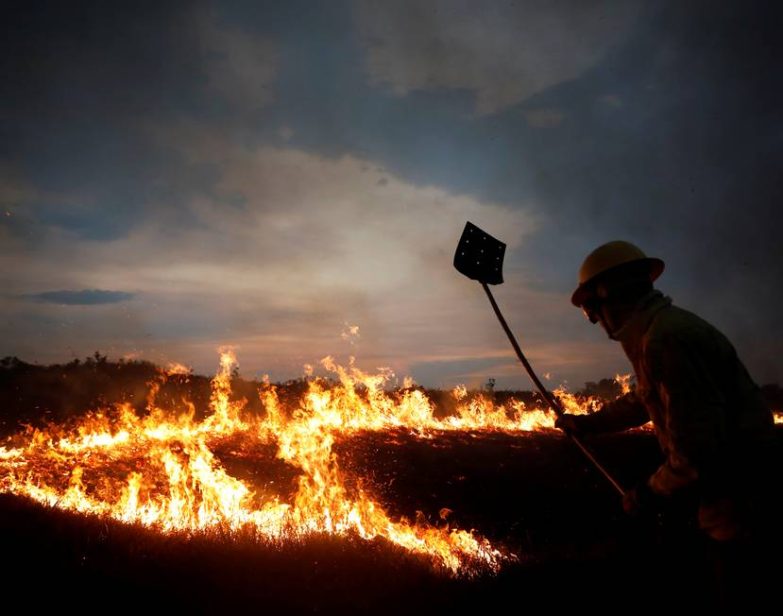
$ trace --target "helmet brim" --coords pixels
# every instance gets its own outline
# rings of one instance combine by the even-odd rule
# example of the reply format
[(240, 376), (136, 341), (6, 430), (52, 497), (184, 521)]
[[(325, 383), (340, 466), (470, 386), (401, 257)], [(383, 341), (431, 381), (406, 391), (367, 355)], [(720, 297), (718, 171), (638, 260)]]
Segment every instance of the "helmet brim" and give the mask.
[[(599, 274), (580, 284), (573, 293), (571, 297), (571, 303), (577, 307), (582, 307), (592, 294), (591, 283), (597, 278), (612, 270), (608, 270)], [(643, 259), (639, 259), (631, 262), (642, 262), (647, 263), (650, 282), (654, 282), (663, 272), (665, 268), (665, 262), (658, 258), (648, 257)], [(620, 264), (625, 265), (630, 262)]]

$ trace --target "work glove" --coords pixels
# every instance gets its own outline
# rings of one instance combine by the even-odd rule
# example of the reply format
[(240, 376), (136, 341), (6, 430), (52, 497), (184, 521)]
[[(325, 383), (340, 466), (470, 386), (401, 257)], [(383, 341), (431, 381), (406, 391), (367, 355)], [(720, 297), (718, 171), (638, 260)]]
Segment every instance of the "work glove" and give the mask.
[(645, 481), (628, 490), (623, 497), (622, 505), (625, 513), (632, 517), (638, 518), (645, 517), (651, 517), (661, 512), (665, 499), (661, 496), (653, 492), (646, 480)]

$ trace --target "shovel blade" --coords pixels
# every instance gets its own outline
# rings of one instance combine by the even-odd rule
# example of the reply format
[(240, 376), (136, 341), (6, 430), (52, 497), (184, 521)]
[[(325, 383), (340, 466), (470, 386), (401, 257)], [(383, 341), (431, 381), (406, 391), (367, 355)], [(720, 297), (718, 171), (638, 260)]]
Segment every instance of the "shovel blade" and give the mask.
[(457, 247), (454, 258), (454, 266), (461, 273), (471, 279), (493, 285), (503, 283), (502, 270), (506, 244), (498, 240), (471, 223), (467, 222)]

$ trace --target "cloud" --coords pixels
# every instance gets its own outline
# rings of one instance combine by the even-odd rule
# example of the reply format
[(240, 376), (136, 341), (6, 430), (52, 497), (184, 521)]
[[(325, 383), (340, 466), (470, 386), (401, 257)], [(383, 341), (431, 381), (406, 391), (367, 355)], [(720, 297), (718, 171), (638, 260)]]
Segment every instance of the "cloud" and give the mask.
[(554, 128), (560, 126), (565, 117), (564, 111), (552, 108), (536, 108), (534, 109), (524, 110), (523, 114), (529, 126), (533, 128)]
[[(453, 272), (450, 255), (466, 217), (510, 243), (504, 284), (497, 298), (537, 369), (577, 382), (628, 369), (621, 352), (567, 304), (583, 255), (610, 238), (625, 238), (668, 260), (663, 286), (680, 303), (716, 323), (736, 344), (753, 375), (761, 381), (780, 380), (779, 255), (781, 88), (776, 61), (781, 40), (769, 13), (744, 4), (716, 11), (710, 3), (644, 3), (644, 17), (635, 19), (636, 3), (466, 3), (358, 3), (353, 24), (338, 3), (320, 3), (303, 12), (289, 4), (217, 7), (213, 13), (172, 2), (120, 9), (112, 5), (55, 5), (7, 15), (6, 36), (0, 40), (0, 72), (7, 77), (0, 118), (5, 137), (0, 145), (0, 205), (9, 212), (0, 217), (0, 341), (21, 357), (60, 360), (68, 346), (160, 353), (211, 371), (215, 345), (238, 343), (244, 364), (296, 375), (301, 364), (341, 349), (358, 354), (363, 365), (425, 366), (434, 380), (448, 373), (455, 358), (503, 357), (510, 350), (479, 289)], [(47, 289), (137, 289), (135, 299), (88, 310), (17, 299)], [(361, 325), (362, 339), (350, 350), (338, 335), (345, 321)]]
[(749, 5), (734, 5), (719, 12), (708, 2), (654, 4), (627, 44), (589, 73), (535, 97), (536, 106), (563, 108), (569, 119), (557, 130), (537, 131), (533, 160), (539, 169), (533, 182), (535, 201), (547, 204), (551, 232), (561, 239), (554, 243), (546, 232), (534, 237), (524, 247), (549, 287), (569, 291), (578, 262), (596, 245), (622, 237), (667, 260), (667, 271), (658, 283), (676, 302), (715, 324), (733, 343), (754, 377), (760, 382), (781, 381), (783, 373), (773, 341), (783, 339), (783, 325), (779, 316), (783, 262), (780, 256), (780, 174), (783, 91), (773, 50), (781, 50), (781, 41), (770, 13)]
[(277, 75), (278, 59), (277, 47), (270, 38), (251, 34), (238, 27), (225, 25), (212, 14), (202, 14), (197, 21), (198, 25), (198, 33), (204, 54), (204, 66), (207, 77), (207, 87), (228, 102), (236, 109), (251, 111), (257, 110), (269, 104), (274, 98), (272, 86)]
[(577, 77), (598, 63), (609, 50), (625, 39), (639, 14), (640, 2), (617, 0), (595, 3), (577, 1), (500, 3), (477, 3), (442, 0), (424, 3), (413, 0), (391, 3), (378, 0), (358, 0), (355, 4), (357, 25), (365, 52), (365, 63), (370, 83), (390, 87), (399, 97), (417, 90), (449, 89), (470, 91), (476, 95), (476, 109), (479, 114), (489, 114), (520, 102), (557, 84)]
[(134, 298), (135, 294), (126, 292), (95, 289), (89, 290), (79, 290), (81, 291), (65, 290), (51, 291), (27, 295), (23, 297), (39, 302), (64, 305), (94, 305), (113, 304), (128, 301)]
[(288, 142), (295, 136), (295, 131), (289, 127), (284, 125), (280, 127), (277, 131), (277, 136), (284, 142)]
[[(52, 229), (36, 251), (17, 252), (7, 246), (2, 257), (16, 272), (5, 279), (5, 287), (38, 300), (32, 313), (8, 304), (1, 307), (14, 327), (0, 326), (0, 334), (13, 353), (23, 357), (41, 335), (48, 340), (44, 353), (56, 360), (72, 348), (83, 354), (114, 347), (119, 352), (171, 353), (166, 359), (187, 361), (203, 372), (212, 370), (215, 347), (225, 343), (238, 345), (245, 366), (288, 378), (300, 374), (302, 365), (336, 353), (356, 354), (367, 368), (385, 365), (404, 375), (422, 355), (465, 356), (483, 350), (482, 330), (493, 325), (476, 286), (453, 270), (452, 255), (466, 219), (472, 220), (514, 247), (536, 230), (537, 218), (524, 207), (483, 201), (430, 186), (415, 186), (372, 160), (351, 156), (329, 158), (291, 148), (243, 147), (215, 133), (184, 132), (174, 143), (186, 158), (216, 165), (218, 178), (212, 191), (192, 198), (170, 221), (166, 216), (142, 220), (124, 236), (101, 242), (74, 241), (73, 237)], [(50, 303), (82, 304), (130, 299), (116, 292), (95, 291), (35, 293), (29, 287), (82, 282), (98, 290), (118, 282), (139, 292), (136, 299), (97, 317), (69, 313), (63, 320)], [(361, 326), (362, 338), (351, 345), (339, 337), (346, 322)]]
[[(0, 41), (0, 74), (6, 76), (0, 121), (4, 137), (0, 142), (0, 203), (12, 202), (21, 213), (15, 222), (34, 243), (42, 227), (58, 227), (88, 240), (110, 240), (128, 232), (144, 216), (147, 203), (170, 211), (195, 193), (208, 191), (213, 175), (211, 168), (189, 168), (164, 144), (149, 141), (147, 127), (190, 121), (237, 134), (250, 134), (248, 124), (274, 101), (278, 64), (277, 41), (253, 31), (253, 25), (231, 20), (200, 5), (158, 4), (115, 10), (96, 3), (67, 6), (51, 5), (10, 13)], [(24, 190), (7, 191), (4, 179), (9, 176)]]

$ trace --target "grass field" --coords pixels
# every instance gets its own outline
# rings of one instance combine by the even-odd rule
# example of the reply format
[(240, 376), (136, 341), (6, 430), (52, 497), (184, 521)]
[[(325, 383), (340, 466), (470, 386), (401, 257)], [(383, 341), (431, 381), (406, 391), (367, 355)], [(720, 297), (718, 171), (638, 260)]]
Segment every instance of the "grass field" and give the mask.
[[(442, 432), (423, 436), (401, 429), (359, 432), (337, 440), (332, 450), (352, 489), (359, 484), (394, 518), (421, 519), (438, 526), (448, 510), (448, 524), (475, 531), (518, 558), (504, 564), (498, 574), (482, 573), (473, 577), (451, 577), (421, 556), (412, 555), (386, 541), (319, 535), (278, 544), (258, 540), (249, 533), (212, 530), (205, 533), (162, 534), (156, 530), (42, 506), (11, 494), (0, 494), (3, 578), (7, 596), (23, 597), (31, 609), (50, 607), (93, 611), (142, 609), (206, 612), (238, 610), (283, 610), (287, 613), (424, 613), (509, 611), (584, 605), (611, 610), (689, 603), (707, 605), (721, 599), (713, 584), (712, 556), (689, 526), (671, 512), (663, 523), (627, 519), (621, 509), (618, 497), (566, 438), (551, 430), (517, 435), (483, 431)], [(273, 447), (238, 451), (228, 443), (214, 452), (227, 472), (257, 489), (273, 491), (284, 500), (294, 494), (297, 472), (275, 457)], [(592, 447), (627, 486), (654, 470), (661, 458), (653, 435), (646, 431), (593, 438)], [(21, 409), (32, 377), (12, 379), (5, 375), (5, 395), (14, 390)], [(38, 409), (44, 417), (66, 414), (62, 409)], [(35, 420), (34, 410), (25, 407), (24, 421)], [(84, 396), (101, 395), (81, 383)], [(764, 568), (774, 574), (779, 565), (772, 563)], [(204, 399), (204, 393), (188, 392), (195, 399)], [(9, 426), (15, 418), (4, 415)], [(127, 390), (144, 389), (137, 384)]]

